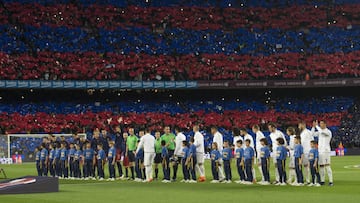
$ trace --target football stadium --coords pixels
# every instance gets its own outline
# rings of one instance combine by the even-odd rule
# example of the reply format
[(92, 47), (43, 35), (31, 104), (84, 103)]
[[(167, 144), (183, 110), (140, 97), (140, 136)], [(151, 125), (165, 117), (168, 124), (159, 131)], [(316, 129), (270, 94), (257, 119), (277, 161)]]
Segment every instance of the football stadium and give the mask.
[(0, 202), (18, 203), (67, 202), (220, 202), (359, 202), (360, 195), (360, 0), (0, 0)]

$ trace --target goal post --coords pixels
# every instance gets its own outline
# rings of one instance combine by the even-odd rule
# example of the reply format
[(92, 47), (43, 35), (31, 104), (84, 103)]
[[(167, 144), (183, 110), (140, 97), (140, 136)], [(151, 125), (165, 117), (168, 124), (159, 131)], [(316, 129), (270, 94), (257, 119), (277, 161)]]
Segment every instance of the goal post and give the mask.
[(9, 155), (10, 150), (9, 147), (9, 137), (7, 135), (1, 134), (0, 135), (0, 164), (12, 163), (9, 160), (10, 156)]
[[(50, 134), (14, 134), (0, 135), (0, 143), (6, 143), (0, 145), (0, 159), (1, 157), (3, 162), (5, 159), (9, 160), (11, 159), (13, 163), (20, 163), (24, 161), (34, 161), (34, 152), (35, 148), (41, 144), (44, 137), (54, 136), (58, 139), (63, 136), (64, 136), (67, 141), (71, 142), (74, 134), (60, 134), (52, 133)], [(87, 137), (85, 133), (78, 133), (77, 135), (80, 137)]]

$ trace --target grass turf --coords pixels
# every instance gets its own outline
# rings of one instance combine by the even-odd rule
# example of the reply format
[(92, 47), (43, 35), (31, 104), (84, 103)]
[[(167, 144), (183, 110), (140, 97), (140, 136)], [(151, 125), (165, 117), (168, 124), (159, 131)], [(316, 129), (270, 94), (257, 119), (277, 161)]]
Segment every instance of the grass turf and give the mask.
[[(211, 176), (209, 162), (206, 163), (207, 175), (207, 182), (194, 184), (182, 183), (178, 182), (165, 184), (159, 181), (150, 183), (138, 183), (130, 181), (119, 181), (109, 182), (74, 180), (60, 180), (60, 193), (27, 194), (15, 195), (0, 195), (0, 202), (22, 203), (23, 202), (29, 203), (56, 202), (62, 203), (81, 202), (91, 203), (108, 202), (155, 202), (159, 203), (166, 202), (176, 203), (209, 202), (285, 202), (300, 203), (321, 202), (340, 202), (344, 203), (353, 202), (358, 202), (360, 198), (360, 168), (354, 167), (346, 167), (360, 164), (359, 156), (332, 157), (332, 166), (335, 186), (331, 187), (325, 186), (317, 188), (313, 187), (306, 187), (278, 186), (271, 185), (267, 186), (255, 185), (223, 184), (210, 184)], [(36, 175), (35, 164), (12, 165), (0, 165), (6, 172), (9, 178), (13, 178), (28, 175)], [(233, 171), (233, 180), (238, 178), (235, 168)], [(274, 169), (269, 170), (272, 174)]]

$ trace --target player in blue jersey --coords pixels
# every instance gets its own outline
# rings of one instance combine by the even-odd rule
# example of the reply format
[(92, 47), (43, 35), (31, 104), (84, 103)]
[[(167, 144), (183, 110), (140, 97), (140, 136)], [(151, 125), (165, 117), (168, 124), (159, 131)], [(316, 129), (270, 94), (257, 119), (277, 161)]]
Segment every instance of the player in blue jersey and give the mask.
[[(142, 169), (143, 169), (144, 155), (144, 149), (142, 148), (140, 148), (136, 154), (135, 157), (135, 168), (136, 178), (134, 179), (136, 182), (140, 182), (144, 180), (145, 180), (145, 174)], [(140, 140), (138, 140), (136, 145), (136, 149), (138, 147)]]
[(74, 175), (73, 173), (75, 179), (77, 179), (81, 178), (80, 164), (81, 162), (82, 155), (82, 151), (80, 150), (80, 146), (81, 145), (77, 144), (75, 146), (75, 151), (73, 161), (73, 167), (74, 173), (73, 171)]
[(55, 151), (54, 146), (55, 145), (51, 144), (49, 146), (50, 153), (49, 151), (49, 157), (48, 168), (51, 176), (54, 177), (55, 177), (55, 170), (54, 165)]
[(285, 167), (286, 165), (287, 150), (286, 147), (283, 145), (285, 144), (285, 140), (282, 138), (276, 138), (278, 146), (276, 149), (277, 168), (279, 173), (279, 182), (275, 184), (278, 185), (286, 185), (286, 181), (287, 179)]
[(117, 152), (115, 147), (115, 143), (114, 141), (110, 141), (109, 144), (108, 159), (109, 176), (108, 182), (109, 181), (114, 181), (115, 179), (115, 165)]
[(97, 159), (98, 179), (100, 181), (104, 180), (104, 167), (106, 159), (106, 154), (103, 148), (103, 145), (102, 144), (98, 144), (97, 147), (98, 152), (97, 153)]
[(222, 157), (224, 169), (225, 175), (225, 179), (224, 183), (231, 183), (232, 175), (231, 170), (231, 166), (232, 150), (229, 145), (229, 143), (228, 141), (224, 141), (224, 147), (222, 151)]
[(69, 152), (69, 165), (70, 175), (69, 173), (70, 179), (74, 179), (75, 175), (74, 177), (74, 155), (76, 151), (75, 146), (74, 148), (74, 143), (70, 143), (70, 148), (68, 152)]
[(220, 164), (221, 154), (218, 149), (218, 146), (216, 142), (213, 142), (212, 145), (212, 150), (210, 154), (211, 162), (211, 166), (213, 178), (214, 179), (210, 182), (213, 183), (219, 183), (219, 168)]
[(303, 186), (304, 184), (302, 168), (302, 163), (304, 154), (303, 151), (303, 147), (301, 144), (301, 140), (300, 136), (296, 136), (294, 142), (295, 143), (294, 150), (295, 169), (296, 173), (297, 181), (298, 182), (292, 185), (297, 186)]
[(161, 141), (162, 151), (161, 149), (162, 164), (164, 179), (162, 182), (165, 183), (170, 183), (170, 176), (169, 159), (169, 154), (168, 150), (166, 146), (166, 141), (164, 140)]
[(189, 182), (190, 180), (190, 176), (188, 167), (186, 165), (186, 161), (189, 155), (189, 150), (188, 143), (185, 139), (182, 143), (182, 167), (183, 175), (184, 179), (179, 182)]
[(243, 141), (240, 139), (236, 141), (236, 149), (235, 151), (236, 165), (239, 177), (241, 179), (234, 182), (237, 183), (241, 184), (245, 182), (245, 178), (244, 167), (245, 167), (244, 162), (244, 148), (242, 147)]
[(61, 175), (61, 163), (60, 159), (61, 153), (61, 147), (60, 143), (57, 142), (56, 145), (54, 160), (54, 161), (53, 165), (55, 166), (55, 170), (56, 174), (55, 177), (60, 177)]
[(245, 180), (244, 184), (253, 184), (253, 170), (254, 158), (255, 154), (254, 149), (251, 145), (251, 141), (250, 139), (246, 139), (245, 142), (246, 147), (244, 150), (244, 160), (245, 166), (246, 178), (246, 182)]
[(60, 178), (64, 178), (67, 179), (68, 177), (68, 151), (66, 147), (66, 143), (64, 142), (62, 142), (61, 145), (60, 162), (61, 160), (61, 174)]
[(319, 157), (319, 153), (317, 147), (317, 142), (313, 140), (311, 142), (311, 149), (310, 149), (308, 157), (311, 175), (312, 179), (312, 183), (311, 183), (307, 186), (313, 186), (320, 187), (320, 177), (318, 165)]
[(84, 169), (85, 175), (85, 180), (89, 180), (89, 178), (93, 178), (94, 176), (93, 172), (94, 156), (94, 151), (92, 147), (91, 148), (91, 143), (88, 142), (86, 145), (86, 149), (84, 151), (84, 165), (85, 171)]
[[(119, 174), (119, 178), (122, 179), (126, 177), (123, 174), (123, 172), (121, 162), (121, 158), (124, 153), (126, 149), (126, 144), (124, 141), (124, 139), (122, 133), (121, 126), (120, 126), (123, 120), (122, 116), (121, 118), (120, 116), (117, 120), (119, 124), (120, 125), (115, 126), (115, 130), (110, 126), (111, 118), (110, 119), (110, 123), (108, 119), (108, 123), (110, 127), (110, 129), (114, 137), (114, 147), (116, 152), (115, 157), (115, 163), (116, 163)], [(115, 178), (116, 174), (113, 174), (114, 178)], [(110, 180), (112, 181), (111, 177)], [(110, 143), (109, 146), (110, 148)], [(115, 166), (114, 167), (115, 169)]]
[(259, 183), (259, 184), (264, 185), (269, 185), (270, 183), (270, 176), (269, 172), (270, 162), (270, 151), (268, 145), (267, 139), (266, 138), (262, 138), (261, 140), (260, 138), (260, 143), (262, 147), (260, 148), (260, 152), (259, 154), (261, 166), (262, 172), (264, 177), (264, 181), (260, 182)]
[(37, 172), (38, 176), (42, 176), (42, 172), (40, 159), (41, 153), (41, 149), (40, 147), (36, 147), (35, 150), (35, 159)]
[(41, 151), (40, 158), (41, 163), (42, 175), (47, 176), (48, 174), (48, 151), (46, 147), (46, 144), (44, 143), (42, 143), (40, 147)]
[(80, 149), (82, 152), (82, 159), (80, 161), (80, 168), (82, 165), (82, 179), (85, 179), (86, 177), (86, 172), (85, 157), (85, 151), (87, 148), (87, 146), (86, 146), (88, 142), (89, 141), (85, 141), (80, 148)]
[(195, 140), (193, 136), (192, 138), (191, 136), (189, 144), (190, 142), (190, 144), (188, 156), (186, 162), (186, 164), (190, 172), (191, 176), (191, 180), (188, 181), (188, 183), (197, 183), (196, 179), (196, 175), (195, 168), (197, 161), (196, 149), (196, 145), (194, 143)]

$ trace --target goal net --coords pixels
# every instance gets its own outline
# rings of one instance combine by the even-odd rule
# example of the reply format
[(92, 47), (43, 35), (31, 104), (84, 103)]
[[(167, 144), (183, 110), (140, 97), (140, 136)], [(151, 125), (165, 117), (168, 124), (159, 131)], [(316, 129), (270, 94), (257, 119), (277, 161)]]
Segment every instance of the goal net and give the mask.
[[(64, 137), (67, 142), (72, 143), (74, 134), (9, 134), (7, 135), (0, 135), (0, 163), (4, 164), (19, 163), (26, 162), (30, 162), (35, 160), (34, 154), (35, 148), (39, 146), (43, 141), (44, 137), (49, 137), (55, 136), (55, 140), (60, 140), (61, 137)], [(87, 138), (85, 133), (79, 133), (78, 136)]]

